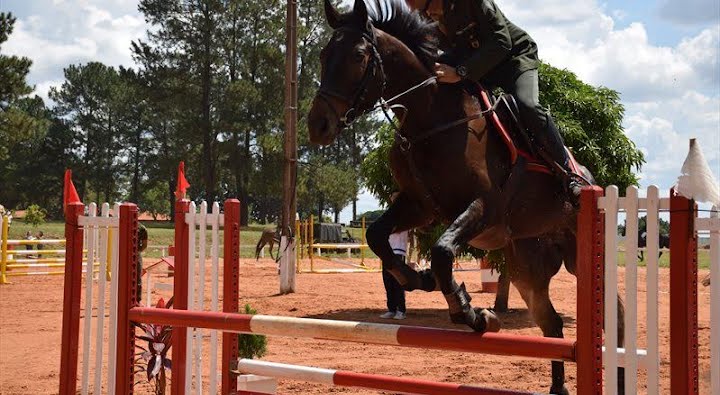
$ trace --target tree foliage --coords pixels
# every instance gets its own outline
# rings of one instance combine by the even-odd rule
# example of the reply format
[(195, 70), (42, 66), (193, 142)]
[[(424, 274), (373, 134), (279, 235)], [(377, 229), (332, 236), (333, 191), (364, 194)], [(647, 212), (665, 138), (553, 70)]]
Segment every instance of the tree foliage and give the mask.
[(540, 102), (550, 109), (552, 115), (556, 119), (566, 143), (577, 159), (591, 171), (600, 186), (617, 185), (619, 189), (624, 191), (629, 185), (638, 185), (638, 178), (634, 171), (638, 171), (644, 162), (644, 155), (627, 136), (622, 127), (624, 108), (620, 101), (620, 96), (618, 92), (605, 87), (594, 87), (579, 80), (575, 74), (565, 69), (559, 69), (543, 63), (539, 68)]

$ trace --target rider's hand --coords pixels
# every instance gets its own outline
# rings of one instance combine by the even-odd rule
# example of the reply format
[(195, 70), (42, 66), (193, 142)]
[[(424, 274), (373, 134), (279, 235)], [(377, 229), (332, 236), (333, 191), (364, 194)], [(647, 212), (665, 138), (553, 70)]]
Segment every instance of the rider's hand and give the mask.
[(438, 82), (445, 83), (455, 83), (460, 82), (462, 78), (458, 75), (455, 68), (451, 66), (444, 64), (439, 63), (435, 63), (435, 73), (438, 79)]

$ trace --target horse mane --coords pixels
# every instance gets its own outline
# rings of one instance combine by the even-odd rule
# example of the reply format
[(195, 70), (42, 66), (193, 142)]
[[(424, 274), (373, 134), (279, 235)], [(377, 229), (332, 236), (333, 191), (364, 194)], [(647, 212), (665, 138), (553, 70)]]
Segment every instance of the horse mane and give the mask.
[(437, 24), (424, 19), (419, 12), (411, 10), (404, 0), (365, 0), (370, 18), (374, 27), (393, 36), (405, 44), (429, 70), (433, 70), (438, 55)]

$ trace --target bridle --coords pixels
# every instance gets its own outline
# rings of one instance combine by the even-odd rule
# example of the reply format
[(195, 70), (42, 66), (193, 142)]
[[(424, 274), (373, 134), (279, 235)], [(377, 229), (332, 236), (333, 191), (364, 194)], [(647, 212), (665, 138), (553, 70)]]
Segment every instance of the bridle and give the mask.
[[(371, 27), (366, 31), (347, 26), (336, 29), (336, 31), (343, 31), (359, 32), (363, 38), (371, 47), (371, 56), (358, 86), (355, 90), (351, 98), (326, 86), (321, 85), (318, 90), (318, 97), (325, 101), (328, 106), (333, 112), (339, 120), (338, 127), (341, 129), (349, 126), (359, 117), (375, 109), (372, 105), (368, 109), (358, 110), (358, 106), (365, 101), (369, 86), (371, 80), (379, 74), (380, 80), (380, 96), (381, 98), (386, 86), (386, 77), (384, 72), (383, 65), (377, 46), (377, 40)], [(335, 98), (349, 104), (349, 108), (342, 117), (329, 98)]]

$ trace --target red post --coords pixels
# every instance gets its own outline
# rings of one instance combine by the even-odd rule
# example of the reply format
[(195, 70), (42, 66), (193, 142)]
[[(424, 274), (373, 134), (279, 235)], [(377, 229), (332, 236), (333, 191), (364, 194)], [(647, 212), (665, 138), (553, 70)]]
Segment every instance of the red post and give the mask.
[(695, 202), (681, 196), (675, 196), (675, 191), (671, 189), (670, 198), (670, 328), (671, 394), (698, 394), (698, 312), (697, 277), (697, 241), (694, 225), (696, 214)]
[[(236, 199), (227, 199), (224, 205), (224, 247), (223, 262), (224, 266), (223, 273), (223, 312), (230, 313), (238, 313), (239, 303), (239, 272), (240, 202)], [(238, 358), (238, 335), (234, 333), (223, 333), (222, 344), (222, 384), (221, 389), (223, 394), (237, 394), (237, 381), (235, 375), (231, 375), (230, 370), (236, 368), (236, 362)]]
[[(184, 310), (188, 310), (188, 267), (189, 257), (188, 258), (189, 225), (185, 221), (185, 214), (189, 212), (190, 201), (185, 199), (176, 201), (175, 207), (175, 235), (174, 244), (175, 248), (174, 273), (174, 296), (173, 309)], [(173, 327), (172, 346), (172, 370), (171, 395), (182, 395), (184, 391), (186, 371), (187, 349), (186, 350), (187, 328), (183, 327)]]
[(78, 225), (78, 216), (84, 215), (84, 205), (80, 203), (70, 203), (67, 207), (65, 222), (66, 251), (65, 260), (63, 312), (61, 356), (59, 395), (76, 395), (80, 314), (82, 278), (83, 242), (83, 228)]
[(585, 394), (602, 395), (603, 381), (602, 340), (604, 301), (604, 218), (601, 214), (598, 207), (598, 198), (604, 195), (602, 188), (595, 186), (582, 189), (580, 211), (578, 215), (576, 240), (577, 246), (576, 270), (577, 282), (577, 342), (576, 346), (577, 374), (577, 394)]
[(137, 262), (139, 258), (137, 241), (138, 229), (138, 209), (136, 205), (131, 203), (125, 203), (120, 206), (119, 224), (118, 263), (119, 267), (118, 276), (117, 340), (116, 373), (116, 394), (132, 394), (134, 382), (135, 340), (135, 327), (129, 318), (129, 310), (137, 305)]

